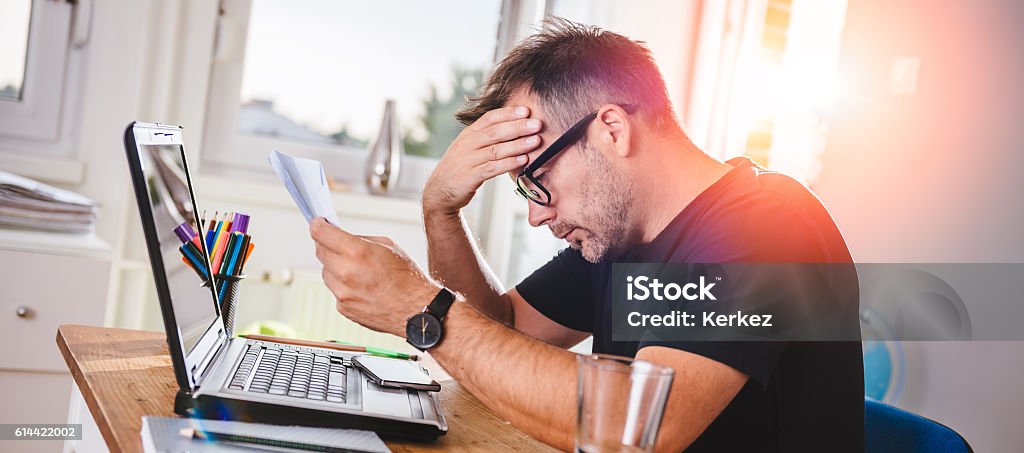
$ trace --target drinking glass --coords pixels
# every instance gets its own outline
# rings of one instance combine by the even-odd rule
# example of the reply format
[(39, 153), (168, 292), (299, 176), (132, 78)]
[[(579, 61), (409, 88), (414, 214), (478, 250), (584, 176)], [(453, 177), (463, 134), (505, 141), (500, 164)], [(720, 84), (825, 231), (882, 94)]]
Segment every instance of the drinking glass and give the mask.
[(653, 452), (655, 442), (674, 374), (674, 370), (644, 361), (604, 354), (578, 355), (578, 388), (577, 413), (576, 451), (589, 453), (600, 452)]

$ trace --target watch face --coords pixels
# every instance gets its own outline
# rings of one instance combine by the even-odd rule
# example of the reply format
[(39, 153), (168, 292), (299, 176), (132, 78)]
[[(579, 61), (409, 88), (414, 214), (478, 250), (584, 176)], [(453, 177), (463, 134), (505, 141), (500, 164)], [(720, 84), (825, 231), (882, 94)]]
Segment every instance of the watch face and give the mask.
[(435, 315), (424, 311), (413, 316), (407, 321), (406, 332), (407, 341), (414, 346), (420, 349), (428, 349), (438, 344), (441, 338), (442, 332), (441, 323)]

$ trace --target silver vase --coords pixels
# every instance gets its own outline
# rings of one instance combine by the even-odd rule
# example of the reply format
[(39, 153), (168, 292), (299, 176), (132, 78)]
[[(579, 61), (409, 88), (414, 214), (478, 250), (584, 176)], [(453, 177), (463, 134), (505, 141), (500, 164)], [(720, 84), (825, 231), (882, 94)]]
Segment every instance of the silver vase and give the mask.
[(396, 116), (394, 100), (387, 100), (379, 132), (377, 137), (369, 149), (368, 159), (366, 165), (366, 183), (370, 192), (376, 194), (384, 194), (394, 191), (397, 184), (404, 150), (401, 135)]

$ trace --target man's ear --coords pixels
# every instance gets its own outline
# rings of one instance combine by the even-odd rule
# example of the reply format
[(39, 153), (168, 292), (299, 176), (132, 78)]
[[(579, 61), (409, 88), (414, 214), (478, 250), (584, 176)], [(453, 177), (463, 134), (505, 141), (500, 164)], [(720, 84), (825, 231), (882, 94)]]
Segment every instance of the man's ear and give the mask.
[(600, 125), (596, 128), (601, 133), (597, 140), (603, 140), (608, 144), (613, 152), (621, 157), (626, 157), (631, 155), (633, 151), (630, 145), (632, 130), (628, 115), (620, 106), (613, 104), (608, 104), (599, 108), (596, 120)]

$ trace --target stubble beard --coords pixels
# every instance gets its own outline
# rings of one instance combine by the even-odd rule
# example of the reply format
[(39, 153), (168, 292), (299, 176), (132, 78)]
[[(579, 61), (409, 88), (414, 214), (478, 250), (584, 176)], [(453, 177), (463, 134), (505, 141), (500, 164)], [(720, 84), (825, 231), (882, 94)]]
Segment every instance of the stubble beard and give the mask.
[(571, 242), (570, 246), (581, 251), (583, 258), (592, 263), (607, 262), (625, 251), (624, 243), (629, 224), (632, 189), (629, 179), (615, 170), (599, 150), (592, 148), (588, 145), (584, 151), (587, 172), (580, 187), (582, 198), (577, 217), (584, 240), (577, 239)]

